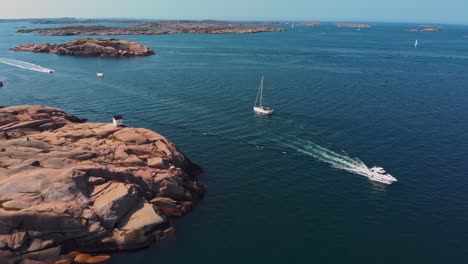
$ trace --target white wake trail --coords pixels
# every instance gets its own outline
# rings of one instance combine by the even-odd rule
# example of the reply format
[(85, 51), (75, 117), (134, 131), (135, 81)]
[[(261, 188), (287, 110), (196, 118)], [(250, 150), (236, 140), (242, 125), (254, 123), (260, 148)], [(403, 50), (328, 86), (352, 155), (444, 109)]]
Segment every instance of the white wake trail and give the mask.
[(0, 63), (24, 69), (29, 70), (40, 72), (49, 73), (54, 72), (54, 70), (43, 67), (42, 66), (27, 62), (12, 59), (4, 58), (0, 58)]
[(394, 177), (384, 171), (383, 168), (375, 166), (370, 168), (358, 158), (352, 158), (345, 154), (340, 154), (327, 149), (307, 140), (298, 140), (293, 141), (281, 142), (284, 145), (292, 148), (299, 152), (317, 159), (330, 165), (335, 168), (340, 169), (359, 175), (364, 176), (372, 180), (389, 184), (397, 180)]

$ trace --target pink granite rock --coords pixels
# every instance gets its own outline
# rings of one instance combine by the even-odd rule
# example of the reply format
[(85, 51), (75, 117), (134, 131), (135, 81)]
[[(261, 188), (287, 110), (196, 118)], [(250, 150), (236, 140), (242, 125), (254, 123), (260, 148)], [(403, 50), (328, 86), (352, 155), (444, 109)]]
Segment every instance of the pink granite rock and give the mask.
[(0, 258), (21, 262), (33, 261), (49, 263), (53, 259), (62, 258), (65, 264), (71, 258), (59, 257), (63, 250), (77, 250), (81, 252), (113, 251), (145, 247), (171, 233), (172, 225), (167, 216), (181, 216), (189, 211), (205, 192), (205, 186), (198, 181), (197, 176), (201, 169), (182, 154), (168, 139), (153, 131), (141, 128), (119, 127), (104, 123), (84, 123), (85, 120), (68, 114), (61, 110), (44, 106), (16, 106), (0, 108), (0, 167)]

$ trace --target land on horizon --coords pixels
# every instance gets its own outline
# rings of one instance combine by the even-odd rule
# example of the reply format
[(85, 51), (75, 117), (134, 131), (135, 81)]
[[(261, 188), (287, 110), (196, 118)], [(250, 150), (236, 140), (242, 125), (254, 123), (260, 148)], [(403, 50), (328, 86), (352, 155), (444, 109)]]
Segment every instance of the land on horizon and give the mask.
[(405, 21), (369, 20), (343, 19), (325, 19), (327, 20), (319, 19), (213, 19), (209, 18), (203, 19), (195, 19), (175, 18), (171, 19), (149, 18), (136, 18), (130, 17), (126, 18), (116, 17), (102, 17), (98, 18), (88, 17), (33, 17), (29, 18), (25, 17), (23, 18), (0, 18), (0, 22), (20, 22), (29, 21), (33, 24), (56, 24), (99, 23), (133, 23), (157, 21), (166, 22), (176, 22), (183, 23), (212, 21), (221, 22), (254, 23), (272, 22), (281, 23), (295, 23), (308, 22), (331, 23), (362, 23), (397, 24), (419, 24), (442, 25), (468, 25), (468, 23), (454, 23), (439, 21), (438, 22), (432, 21)]

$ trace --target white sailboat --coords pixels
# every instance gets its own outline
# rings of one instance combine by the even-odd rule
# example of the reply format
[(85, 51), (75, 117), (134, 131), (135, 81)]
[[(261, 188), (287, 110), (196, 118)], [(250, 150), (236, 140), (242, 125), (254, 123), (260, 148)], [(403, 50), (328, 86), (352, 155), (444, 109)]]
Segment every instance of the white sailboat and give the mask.
[(102, 66), (100, 57), (102, 56), (99, 56), (99, 72), (96, 73), (97, 78), (98, 77), (102, 77), (100, 78), (104, 77), (104, 73), (102, 71)]
[(416, 48), (418, 45), (418, 40), (415, 40), (414, 47)]
[(294, 28), (295, 26), (294, 22), (293, 24), (292, 22), (291, 28)]
[[(264, 77), (262, 76), (261, 82), (254, 105), (253, 109), (255, 113), (263, 115), (268, 115), (272, 114), (274, 110), (271, 108), (267, 107), (263, 105), (263, 85)], [(259, 100), (259, 105), (257, 105), (257, 103)]]

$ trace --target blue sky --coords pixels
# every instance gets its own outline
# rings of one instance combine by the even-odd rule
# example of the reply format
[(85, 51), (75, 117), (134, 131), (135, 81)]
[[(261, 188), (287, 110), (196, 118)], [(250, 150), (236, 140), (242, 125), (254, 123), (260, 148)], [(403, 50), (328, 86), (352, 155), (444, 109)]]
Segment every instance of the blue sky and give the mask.
[(468, 0), (329, 0), (223, 0), (0, 0), (0, 18), (78, 17), (95, 18), (144, 18), (167, 19), (215, 19), (238, 20), (285, 20), (358, 21), (411, 22), (449, 23), (468, 24)]

